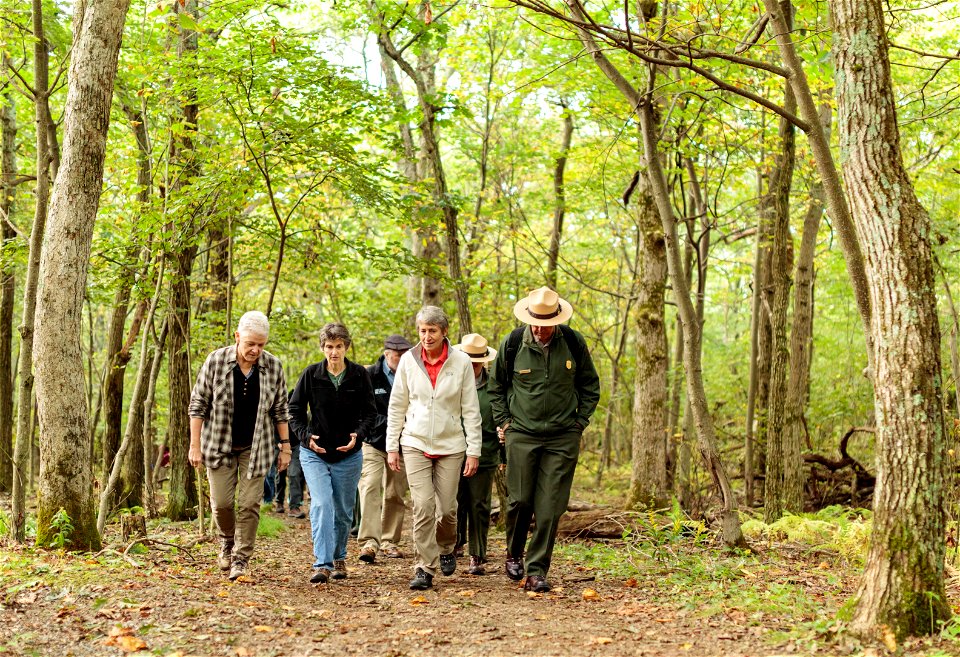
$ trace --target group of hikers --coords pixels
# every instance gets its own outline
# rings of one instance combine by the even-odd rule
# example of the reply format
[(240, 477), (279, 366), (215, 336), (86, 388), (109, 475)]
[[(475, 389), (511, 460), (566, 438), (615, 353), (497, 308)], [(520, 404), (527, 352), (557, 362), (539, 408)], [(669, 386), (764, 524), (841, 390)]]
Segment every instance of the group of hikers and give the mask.
[(328, 322), (319, 334), (324, 359), (306, 368), (289, 394), (280, 358), (265, 350), (270, 330), (268, 317), (254, 310), (240, 317), (233, 344), (208, 354), (191, 393), (189, 462), (195, 467), (205, 467), (210, 487), (210, 501), (221, 542), (217, 565), (234, 581), (246, 572), (254, 549), (265, 479), (273, 465), (285, 472), (297, 445), (300, 467), (310, 493), (309, 517), (314, 558), (310, 581), (316, 584), (347, 577), (346, 557), (355, 503), (359, 498), (358, 560), (370, 564), (379, 556), (399, 558), (406, 489), (411, 492), (414, 571), (410, 589), (430, 589), (438, 572), (446, 576), (455, 573), (457, 553), (467, 544), (470, 574), (484, 575), (494, 472), (505, 462), (507, 493), (505, 574), (531, 592), (549, 592), (548, 574), (559, 523), (569, 500), (582, 435), (599, 401), (600, 381), (583, 336), (565, 324), (573, 314), (573, 307), (549, 287), (541, 287), (516, 303), (513, 312), (522, 325), (504, 338), (497, 350), (480, 334), (466, 334), (456, 346), (448, 339), (449, 321), (442, 308), (426, 305), (416, 314), (417, 345), (396, 334), (386, 338), (382, 356), (369, 368), (352, 362), (345, 356), (353, 341), (346, 325)]

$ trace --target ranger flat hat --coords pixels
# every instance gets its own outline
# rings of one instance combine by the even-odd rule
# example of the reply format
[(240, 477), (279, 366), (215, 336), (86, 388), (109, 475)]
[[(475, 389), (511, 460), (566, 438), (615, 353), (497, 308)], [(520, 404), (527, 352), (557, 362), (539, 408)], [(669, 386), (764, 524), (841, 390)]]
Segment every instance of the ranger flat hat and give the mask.
[(463, 336), (460, 344), (454, 345), (455, 348), (461, 351), (470, 357), (471, 361), (478, 363), (485, 363), (494, 360), (497, 355), (497, 350), (489, 347), (488, 342), (484, 337), (478, 334), (472, 333)]
[(530, 292), (526, 298), (520, 300), (514, 307), (514, 315), (523, 323), (536, 326), (553, 326), (561, 324), (569, 320), (573, 313), (573, 307), (549, 287), (544, 286)]

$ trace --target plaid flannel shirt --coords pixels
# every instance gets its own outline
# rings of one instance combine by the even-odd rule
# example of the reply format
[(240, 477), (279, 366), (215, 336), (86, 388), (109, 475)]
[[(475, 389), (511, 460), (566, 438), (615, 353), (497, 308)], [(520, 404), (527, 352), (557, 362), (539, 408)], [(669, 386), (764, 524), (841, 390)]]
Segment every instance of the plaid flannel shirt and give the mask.
[[(192, 391), (188, 413), (190, 417), (202, 418), (204, 422), (201, 434), (201, 449), (204, 465), (209, 468), (217, 469), (232, 453), (232, 426), (234, 405), (232, 372), (237, 363), (235, 344), (214, 351), (209, 354), (199, 372)], [(267, 474), (273, 461), (276, 424), (288, 422), (288, 396), (281, 360), (264, 350), (255, 365), (259, 368), (260, 384), (260, 394), (247, 477), (249, 479)]]

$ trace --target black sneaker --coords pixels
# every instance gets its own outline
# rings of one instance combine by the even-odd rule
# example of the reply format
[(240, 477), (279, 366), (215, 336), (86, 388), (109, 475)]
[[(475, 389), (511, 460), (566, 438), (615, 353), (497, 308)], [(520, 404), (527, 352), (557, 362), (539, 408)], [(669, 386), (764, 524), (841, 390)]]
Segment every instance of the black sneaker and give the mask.
[(415, 577), (411, 580), (409, 586), (411, 590), (425, 590), (432, 587), (433, 576), (426, 572), (421, 568), (416, 568)]
[(441, 571), (443, 575), (448, 576), (452, 575), (456, 569), (456, 558), (453, 553), (445, 555), (440, 555), (439, 559)]

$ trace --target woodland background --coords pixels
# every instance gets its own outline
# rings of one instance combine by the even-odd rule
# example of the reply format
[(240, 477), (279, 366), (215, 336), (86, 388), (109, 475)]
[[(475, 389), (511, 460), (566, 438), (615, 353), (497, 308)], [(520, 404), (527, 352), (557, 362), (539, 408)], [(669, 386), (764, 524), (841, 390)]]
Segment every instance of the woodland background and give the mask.
[[(851, 285), (844, 233), (808, 140), (780, 116), (803, 114), (785, 83), (773, 12), (777, 7), (795, 25), (790, 35), (839, 168), (855, 160), (857, 102), (872, 116), (870, 84), (839, 74), (831, 12), (844, 12), (843, 2), (517, 3), (323, 3), (173, 0), (129, 3), (111, 98), (103, 171), (80, 295), (61, 323), (79, 330), (52, 340), (82, 358), (82, 371), (48, 357), (48, 380), (81, 392), (85, 424), (44, 433), (42, 403), (59, 404), (55, 386), (34, 386), (34, 334), (62, 324), (41, 310), (71, 280), (42, 271), (40, 250), (74, 252), (43, 224), (71, 203), (47, 205), (68, 126), (69, 67), (79, 54), (70, 4), (0, 0), (3, 195), (0, 300), (0, 490), (14, 493), (6, 524), (16, 536), (48, 545), (69, 523), (73, 547), (96, 547), (111, 512), (136, 506), (177, 521), (195, 516), (199, 489), (186, 460), (187, 401), (195, 372), (208, 351), (231, 341), (236, 319), (247, 309), (262, 309), (271, 317), (270, 351), (282, 357), (290, 383), (318, 357), (317, 329), (326, 321), (342, 320), (355, 336), (350, 359), (371, 364), (389, 332), (414, 336), (412, 317), (422, 303), (441, 303), (453, 319), (452, 338), (475, 330), (496, 344), (516, 324), (510, 309), (530, 289), (549, 283), (575, 306), (573, 325), (587, 337), (604, 386), (600, 407), (586, 435), (581, 469), (623, 509), (671, 507), (718, 527), (741, 507), (766, 521), (835, 504), (869, 508), (876, 474), (875, 368), (869, 363), (862, 307)], [(920, 333), (943, 369), (913, 354), (935, 387), (940, 422), (934, 507), (948, 511), (936, 539), (942, 568), (944, 535), (953, 528), (959, 321), (955, 304), (960, 275), (956, 140), (960, 79), (956, 49), (960, 6), (923, 0), (884, 7), (853, 36), (884, 44), (899, 143), (885, 142), (902, 165), (930, 222), (905, 231), (926, 243), (931, 279), (908, 273), (890, 286), (933, 299), (937, 316)], [(687, 303), (703, 335), (686, 345), (702, 353), (703, 404), (715, 430), (713, 467), (701, 461), (693, 393), (685, 385), (681, 320)], [(662, 204), (667, 201), (679, 228), (676, 256), (684, 272), (668, 279)], [(657, 198), (640, 108), (649, 108), (665, 195)], [(152, 473), (164, 445), (171, 449), (173, 465), (167, 495), (158, 495)], [(875, 214), (881, 225), (894, 225), (909, 213), (897, 204)], [(865, 187), (895, 187), (894, 183), (858, 186), (843, 168), (851, 207)], [(716, 462), (730, 481), (717, 506)], [(838, 97), (852, 103), (838, 127)], [(104, 125), (91, 120), (78, 125), (93, 134)], [(24, 476), (14, 487), (17, 458)], [(108, 11), (91, 0), (87, 12)]]

